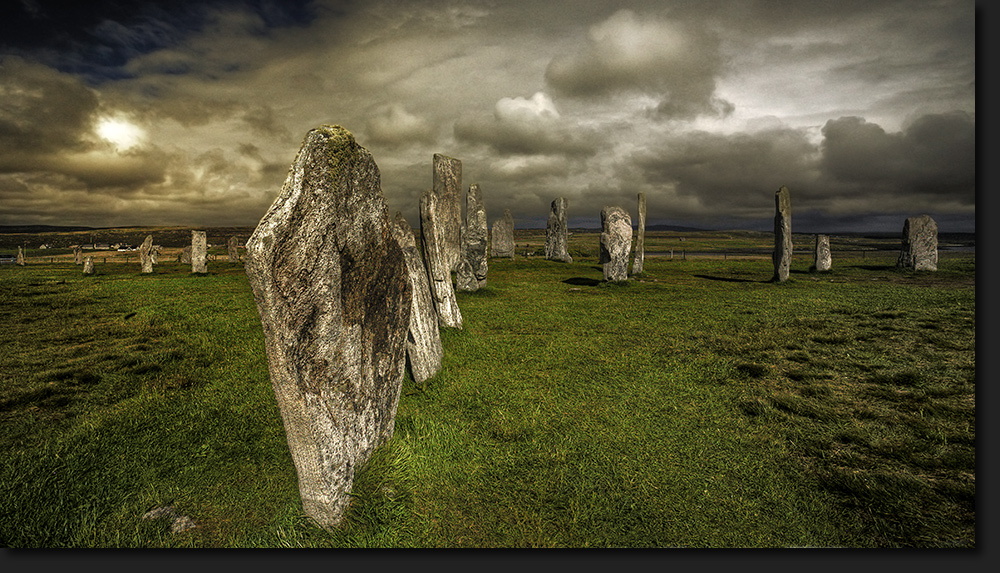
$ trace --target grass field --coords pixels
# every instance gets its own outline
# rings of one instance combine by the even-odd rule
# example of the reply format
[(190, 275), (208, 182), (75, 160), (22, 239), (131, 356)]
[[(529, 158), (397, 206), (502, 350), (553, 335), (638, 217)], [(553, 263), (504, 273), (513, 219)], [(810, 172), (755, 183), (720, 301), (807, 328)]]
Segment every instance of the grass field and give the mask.
[[(606, 284), (586, 237), (577, 237), (572, 265), (525, 257), (491, 261), (487, 288), (459, 295), (465, 329), (441, 331), (446, 354), (442, 372), (422, 385), (405, 380), (393, 438), (358, 476), (345, 525), (328, 532), (302, 514), (296, 478), (267, 372), (260, 322), (241, 264), (214, 261), (204, 277), (164, 257), (153, 275), (141, 275), (137, 264), (99, 264), (93, 277), (67, 261), (0, 267), (0, 494), (0, 546), (18, 547), (976, 547), (975, 373), (975, 254), (943, 252), (937, 273), (896, 271), (891, 260), (836, 256), (831, 273), (808, 273), (811, 258), (796, 258), (789, 282), (774, 285), (768, 258), (646, 258), (645, 273), (621, 285)], [(198, 526), (175, 534), (166, 521), (141, 519), (148, 510), (169, 505)]]

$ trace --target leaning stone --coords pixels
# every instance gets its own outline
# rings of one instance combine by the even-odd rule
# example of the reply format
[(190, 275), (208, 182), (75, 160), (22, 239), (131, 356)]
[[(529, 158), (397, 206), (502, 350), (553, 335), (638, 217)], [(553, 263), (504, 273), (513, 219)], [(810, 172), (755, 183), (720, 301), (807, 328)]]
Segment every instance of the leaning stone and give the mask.
[(638, 193), (638, 221), (634, 260), (632, 268), (632, 274), (635, 275), (642, 273), (644, 264), (644, 237), (646, 217), (646, 199), (644, 193)]
[(191, 257), (192, 273), (204, 274), (207, 273), (207, 240), (206, 231), (192, 230), (191, 253)]
[(239, 257), (238, 250), (239, 242), (237, 237), (233, 236), (228, 239), (227, 243), (227, 247), (228, 257), (230, 262), (239, 262)]
[(477, 184), (471, 184), (468, 190), (466, 198), (466, 223), (462, 230), (461, 242), (463, 249), (463, 257), (469, 264), (478, 283), (477, 289), (486, 286), (488, 270), (488, 229), (487, 218), (480, 188)]
[(25, 260), (22, 246), (18, 246), (18, 251), (16, 259), (16, 264), (20, 266), (25, 266)]
[(421, 196), (419, 206), (421, 221), (421, 243), (431, 291), (440, 326), (455, 328), (462, 328), (462, 317), (454, 291), (449, 264), (440, 243), (440, 233), (436, 230), (439, 223), (437, 207), (437, 195), (432, 191), (427, 191)]
[(601, 212), (602, 231), (600, 237), (600, 261), (603, 265), (603, 277), (605, 281), (618, 282), (628, 280), (628, 257), (631, 245), (632, 235), (631, 219), (627, 211), (620, 207), (614, 206), (605, 206)]
[(83, 266), (83, 274), (89, 275), (94, 273), (93, 256), (86, 256)]
[(403, 251), (393, 237), (378, 168), (371, 154), (344, 127), (325, 125), (309, 131), (293, 162), (281, 191), (246, 243), (245, 267), (262, 322), (271, 383), (277, 399), (298, 478), (304, 511), (324, 527), (339, 524), (350, 502), (350, 493), (356, 470), (365, 464), (376, 448), (391, 438), (403, 379), (412, 296)]
[(783, 282), (788, 280), (793, 250), (791, 230), (791, 213), (790, 196), (787, 187), (783, 186), (775, 193), (776, 212), (774, 222), (775, 245), (772, 257), (774, 272), (772, 280), (776, 282)]
[(402, 250), (412, 290), (412, 299), (407, 340), (407, 358), (413, 380), (419, 383), (431, 378), (440, 371), (443, 357), (443, 349), (440, 337), (438, 319), (430, 289), (426, 268), (420, 251), (417, 247), (412, 228), (406, 220), (401, 212), (397, 212), (393, 229), (394, 236)]
[(574, 259), (568, 254), (567, 245), (567, 200), (563, 198), (558, 198), (552, 202), (546, 228), (545, 255), (547, 259), (571, 263)]
[(897, 267), (902, 269), (936, 271), (938, 259), (937, 247), (938, 243), (938, 229), (935, 221), (929, 215), (922, 215), (918, 217), (910, 217), (905, 220), (902, 235), (901, 251), (897, 261)]
[(503, 218), (495, 220), (492, 229), (492, 241), (490, 253), (492, 257), (501, 258), (514, 258), (515, 249), (515, 245), (513, 236), (514, 224), (512, 215), (510, 209), (505, 209)]
[(138, 249), (140, 260), (142, 273), (153, 273), (153, 252), (152, 235), (147, 235), (145, 239)]
[(814, 255), (814, 263), (810, 269), (814, 271), (829, 271), (832, 266), (832, 258), (830, 246), (829, 236), (817, 234)]
[(449, 272), (456, 270), (462, 256), (460, 245), (461, 238), (460, 233), (462, 222), (462, 210), (460, 201), (462, 185), (462, 164), (460, 160), (439, 154), (433, 154), (433, 191), (436, 196), (437, 224), (435, 228), (438, 235), (437, 239), (448, 266)]

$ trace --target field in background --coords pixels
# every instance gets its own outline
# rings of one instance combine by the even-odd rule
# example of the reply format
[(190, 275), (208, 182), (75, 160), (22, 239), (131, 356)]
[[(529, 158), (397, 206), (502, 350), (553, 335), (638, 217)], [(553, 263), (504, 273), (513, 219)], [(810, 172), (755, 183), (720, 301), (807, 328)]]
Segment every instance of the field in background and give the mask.
[[(788, 284), (772, 284), (769, 254), (736, 257), (737, 251), (769, 248), (770, 234), (647, 234), (646, 251), (675, 249), (675, 256), (648, 256), (645, 272), (625, 285), (602, 284), (594, 233), (576, 233), (570, 238), (571, 265), (520, 256), (512, 261), (491, 259), (487, 289), (458, 295), (466, 328), (442, 331), (446, 360), (441, 374), (419, 386), (406, 379), (393, 438), (357, 478), (351, 511), (342, 529), (324, 531), (302, 515), (294, 471), (268, 377), (260, 324), (242, 266), (219, 257), (204, 276), (191, 275), (190, 267), (162, 257), (153, 275), (142, 275), (134, 264), (97, 264), (97, 275), (85, 278), (76, 264), (36, 260), (0, 267), (0, 453), (0, 545), (16, 547), (900, 547), (975, 547), (975, 253), (942, 250), (938, 273), (897, 272), (894, 255), (871, 259), (874, 250), (840, 255), (834, 240), (833, 272), (810, 274), (808, 249), (798, 250)], [(140, 519), (150, 509), (169, 504), (199, 526), (174, 535), (165, 522)], [(518, 234), (518, 252), (542, 248), (545, 231)], [(678, 249), (723, 255), (683, 258)]]

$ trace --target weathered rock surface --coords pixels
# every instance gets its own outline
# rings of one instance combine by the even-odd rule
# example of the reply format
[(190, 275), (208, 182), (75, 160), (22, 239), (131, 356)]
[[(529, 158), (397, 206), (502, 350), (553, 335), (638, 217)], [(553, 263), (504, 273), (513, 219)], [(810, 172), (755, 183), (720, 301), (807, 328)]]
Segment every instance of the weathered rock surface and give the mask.
[(348, 505), (355, 471), (369, 459), (375, 448), (391, 438), (405, 367), (406, 340), (410, 317), (412, 294), (403, 252), (393, 235), (381, 187), (379, 170), (370, 153), (344, 127), (325, 125), (309, 131), (293, 162), (281, 191), (246, 244), (245, 267), (262, 322), (271, 382), (279, 405), (297, 475), (304, 511), (324, 527), (339, 524)]
[(811, 270), (816, 271), (829, 271), (832, 266), (832, 256), (830, 246), (829, 235), (817, 234), (814, 253), (814, 263)]
[(437, 223), (435, 228), (438, 235), (437, 240), (450, 271), (455, 271), (462, 257), (460, 231), (462, 224), (462, 209), (460, 200), (462, 191), (462, 164), (460, 160), (440, 154), (433, 154), (433, 191), (436, 196)]
[(510, 209), (505, 209), (503, 217), (495, 221), (492, 228), (492, 233), (491, 256), (498, 258), (514, 258), (515, 249), (514, 236), (514, 224), (512, 215)]
[(25, 266), (25, 260), (23, 251), (23, 247), (18, 246), (18, 250), (15, 263), (20, 266)]
[(928, 215), (922, 215), (918, 217), (910, 217), (905, 220), (902, 235), (901, 251), (897, 261), (897, 267), (902, 269), (936, 271), (938, 259), (938, 229), (935, 221)]
[(83, 268), (83, 274), (93, 274), (94, 272), (93, 256), (87, 256), (84, 261)]
[(153, 273), (153, 252), (154, 250), (151, 235), (147, 235), (143, 242), (138, 249), (140, 260), (142, 273)]
[(397, 212), (393, 229), (393, 234), (403, 253), (408, 275), (412, 289), (410, 318), (407, 339), (407, 358), (413, 381), (422, 382), (432, 377), (440, 371), (443, 355), (443, 349), (440, 337), (438, 318), (431, 293), (425, 264), (420, 250), (417, 246), (412, 228), (401, 213)]
[(192, 230), (191, 257), (192, 273), (197, 273), (202, 274), (207, 273), (207, 238), (206, 231)]
[(440, 243), (440, 234), (437, 230), (438, 220), (437, 195), (429, 189), (421, 197), (419, 206), (421, 221), (421, 244), (432, 296), (440, 327), (462, 328), (462, 318), (453, 287), (449, 262)]
[(486, 213), (479, 184), (471, 184), (466, 197), (466, 222), (462, 230), (463, 257), (469, 264), (478, 283), (477, 289), (486, 286), (488, 270), (488, 226)]
[(73, 246), (74, 258), (74, 262), (78, 265), (82, 264), (82, 248), (78, 246)]
[(179, 262), (183, 264), (192, 264), (192, 259), (191, 254), (192, 250), (191, 245), (188, 245), (184, 247), (179, 255)]
[(479, 284), (471, 265), (467, 260), (462, 260), (459, 265), (456, 271), (456, 282), (455, 291), (472, 292), (478, 290)]
[(631, 274), (639, 274), (643, 272), (644, 260), (644, 237), (646, 217), (646, 199), (644, 193), (638, 193), (637, 201), (638, 203), (638, 219), (635, 252)]
[(791, 224), (791, 211), (790, 196), (787, 187), (783, 186), (775, 193), (776, 212), (774, 222), (775, 245), (772, 257), (774, 272), (772, 280), (776, 282), (782, 282), (788, 280), (793, 250)]
[(618, 282), (628, 280), (628, 259), (633, 233), (629, 213), (619, 206), (605, 206), (601, 212), (602, 231), (600, 237), (600, 261), (603, 266), (603, 277), (605, 281)]
[(563, 198), (558, 198), (551, 203), (550, 212), (547, 223), (546, 232), (545, 253), (546, 259), (571, 263), (573, 259), (568, 253), (567, 246), (568, 233), (567, 222), (567, 200)]
[(236, 236), (231, 236), (227, 241), (227, 250), (228, 258), (230, 262), (239, 262), (239, 252), (238, 254), (239, 241)]

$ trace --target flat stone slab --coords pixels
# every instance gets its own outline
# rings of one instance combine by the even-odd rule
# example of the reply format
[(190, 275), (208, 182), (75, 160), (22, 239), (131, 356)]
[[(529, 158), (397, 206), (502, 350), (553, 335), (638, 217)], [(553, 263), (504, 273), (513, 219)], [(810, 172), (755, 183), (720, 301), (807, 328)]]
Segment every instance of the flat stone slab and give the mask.
[(435, 310), (426, 269), (421, 252), (416, 243), (413, 230), (401, 212), (396, 213), (393, 233), (403, 252), (407, 272), (412, 288), (412, 300), (407, 343), (407, 359), (412, 378), (417, 382), (423, 382), (438, 373), (441, 368), (443, 353), (437, 314)]

